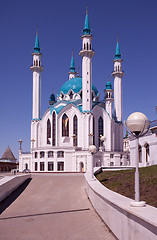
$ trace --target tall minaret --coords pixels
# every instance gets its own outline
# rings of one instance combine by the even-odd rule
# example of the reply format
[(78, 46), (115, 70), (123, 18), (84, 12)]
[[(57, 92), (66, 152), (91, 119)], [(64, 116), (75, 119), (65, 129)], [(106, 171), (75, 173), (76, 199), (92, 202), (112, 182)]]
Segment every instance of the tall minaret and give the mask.
[(112, 119), (112, 110), (113, 96), (113, 91), (111, 83), (109, 79), (108, 80), (108, 81), (106, 85), (106, 89), (104, 90), (105, 94), (105, 106), (106, 110), (108, 113), (111, 119)]
[(43, 67), (41, 65), (41, 58), (42, 54), (40, 53), (39, 40), (38, 36), (38, 32), (37, 30), (36, 35), (34, 51), (32, 54), (33, 58), (33, 66), (30, 68), (33, 73), (33, 104), (32, 115), (32, 119), (34, 119), (39, 120), (41, 117), (41, 72), (43, 71)]
[(121, 66), (122, 65), (122, 61), (119, 47), (118, 38), (117, 40), (116, 51), (115, 58), (113, 62), (114, 62), (114, 70), (112, 74), (112, 75), (114, 78), (114, 112), (115, 120), (119, 122), (123, 121), (122, 120), (122, 78), (124, 74), (124, 73)]
[(84, 26), (82, 38), (82, 49), (79, 54), (81, 57), (82, 55), (82, 111), (90, 111), (92, 107), (92, 58), (94, 55), (94, 51), (92, 50), (91, 41), (93, 37), (92, 36), (90, 33), (91, 30), (90, 29), (88, 17), (88, 11), (86, 11), (85, 23)]
[(71, 64), (69, 74), (69, 80), (76, 77), (75, 66), (74, 62), (73, 51), (72, 52)]

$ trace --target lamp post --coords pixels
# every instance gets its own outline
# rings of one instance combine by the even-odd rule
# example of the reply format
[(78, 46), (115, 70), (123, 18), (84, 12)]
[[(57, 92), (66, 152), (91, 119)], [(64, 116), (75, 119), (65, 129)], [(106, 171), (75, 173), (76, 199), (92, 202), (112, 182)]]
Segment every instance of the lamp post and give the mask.
[(93, 157), (94, 153), (96, 153), (96, 146), (94, 145), (90, 145), (89, 148), (89, 150), (91, 154), (91, 160), (89, 161), (89, 165), (87, 165), (91, 168), (89, 169), (91, 176), (91, 180), (94, 180), (94, 173), (93, 160), (94, 160)]
[(102, 151), (103, 151), (103, 143), (106, 139), (105, 136), (100, 135), (100, 145), (99, 150)]
[(136, 162), (135, 181), (135, 201), (133, 202), (131, 202), (131, 206), (138, 207), (146, 206), (144, 201), (140, 201), (139, 181), (139, 154), (138, 150), (139, 142), (139, 137), (140, 137), (146, 134), (148, 131), (151, 123), (144, 114), (139, 112), (134, 112), (136, 113), (132, 113), (128, 118), (126, 122), (124, 120), (124, 125), (127, 131), (131, 136), (135, 137), (136, 141)]

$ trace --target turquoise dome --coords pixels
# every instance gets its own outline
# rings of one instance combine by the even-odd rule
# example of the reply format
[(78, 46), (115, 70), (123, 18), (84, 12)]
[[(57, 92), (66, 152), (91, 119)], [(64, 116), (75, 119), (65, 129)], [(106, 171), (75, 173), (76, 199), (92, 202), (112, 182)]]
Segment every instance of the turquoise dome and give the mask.
[(112, 86), (110, 81), (108, 81), (106, 85), (106, 89), (112, 89)]
[[(82, 78), (80, 77), (75, 77), (77, 78), (73, 78), (64, 83), (60, 89), (59, 93), (60, 95), (60, 92), (64, 92), (62, 93), (67, 94), (70, 89), (74, 91), (74, 93), (76, 93), (80, 92), (81, 89), (82, 91)], [(98, 92), (98, 91), (96, 87), (92, 84), (92, 89), (95, 93), (97, 96)]]

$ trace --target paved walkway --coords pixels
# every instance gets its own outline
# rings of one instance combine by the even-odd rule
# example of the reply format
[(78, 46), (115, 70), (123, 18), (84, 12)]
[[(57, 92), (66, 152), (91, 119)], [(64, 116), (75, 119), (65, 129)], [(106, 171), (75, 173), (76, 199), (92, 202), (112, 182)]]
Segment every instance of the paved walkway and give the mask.
[(87, 197), (85, 190), (85, 180), (83, 174), (48, 174), (32, 174), (32, 180), (27, 187), (17, 199), (7, 208), (3, 212), (0, 216), (0, 240), (100, 240), (110, 240), (115, 239), (106, 227), (105, 225), (93, 209)]

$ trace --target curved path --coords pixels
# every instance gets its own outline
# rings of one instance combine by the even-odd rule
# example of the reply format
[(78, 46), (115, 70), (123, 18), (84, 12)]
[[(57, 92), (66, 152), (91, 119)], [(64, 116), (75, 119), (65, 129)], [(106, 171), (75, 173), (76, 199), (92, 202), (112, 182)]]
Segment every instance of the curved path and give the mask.
[(74, 240), (104, 240), (102, 239), (109, 240), (115, 239), (91, 206), (85, 191), (85, 179), (83, 174), (49, 174), (46, 173), (42, 174), (32, 174), (32, 180), (27, 187), (22, 193), (0, 216), (0, 239), (3, 240)]

